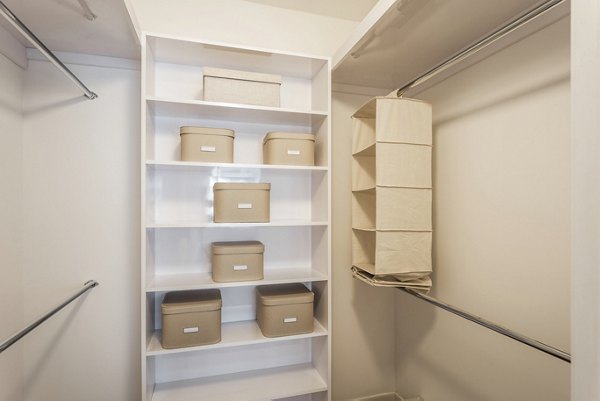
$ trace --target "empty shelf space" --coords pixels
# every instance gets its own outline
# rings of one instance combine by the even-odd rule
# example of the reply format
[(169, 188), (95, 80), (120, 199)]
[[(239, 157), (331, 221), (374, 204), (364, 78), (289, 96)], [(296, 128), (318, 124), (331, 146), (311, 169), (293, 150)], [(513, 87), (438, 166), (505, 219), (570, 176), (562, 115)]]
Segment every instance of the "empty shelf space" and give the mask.
[(270, 50), (239, 46), (232, 47), (221, 43), (214, 43), (188, 38), (174, 38), (167, 35), (154, 34), (148, 33), (147, 38), (147, 46), (149, 47), (153, 62), (187, 65), (224, 67), (239, 70), (252, 71), (270, 74), (278, 74), (307, 79), (311, 79), (322, 69), (328, 67), (328, 59), (321, 57), (309, 57), (302, 55), (280, 52), (274, 52)]
[(189, 221), (179, 222), (153, 223), (146, 223), (146, 229), (177, 228), (209, 228), (230, 227), (234, 228), (236, 227), (240, 228), (247, 227), (290, 227), (313, 226), (328, 226), (328, 221), (298, 221), (292, 220), (290, 221), (274, 221), (267, 223), (225, 223), (203, 222), (187, 222)]
[(146, 353), (147, 356), (154, 356), (178, 353), (200, 351), (210, 349), (232, 347), (264, 343), (284, 341), (290, 341), (299, 339), (326, 336), (329, 332), (314, 318), (314, 330), (310, 333), (295, 335), (270, 338), (263, 335), (255, 320), (224, 323), (221, 327), (221, 340), (219, 343), (200, 346), (171, 349), (166, 349), (162, 348), (160, 340), (161, 336), (161, 331), (155, 332), (151, 338)]
[(248, 164), (236, 163), (214, 163), (198, 162), (176, 161), (166, 161), (150, 160), (145, 163), (150, 168), (157, 170), (169, 170), (184, 171), (188, 170), (192, 171), (204, 169), (210, 170), (210, 169), (233, 170), (261, 170), (276, 171), (280, 170), (287, 173), (296, 171), (300, 172), (309, 171), (326, 172), (329, 168), (325, 166), (303, 166), (281, 165)]
[(199, 400), (222, 401), (245, 401), (268, 400), (280, 398), (292, 397), (326, 391), (329, 387), (313, 366), (309, 364), (303, 364), (218, 376), (156, 384), (152, 401), (180, 401)]
[(220, 120), (225, 120), (246, 123), (263, 123), (298, 126), (309, 126), (315, 123), (321, 123), (329, 114), (324, 111), (300, 110), (273, 107), (226, 103), (197, 100), (178, 99), (154, 97), (148, 97), (146, 100), (154, 116), (167, 116), (173, 118), (186, 118)]
[(232, 282), (220, 283), (214, 282), (210, 272), (181, 274), (155, 275), (146, 288), (147, 293), (153, 292), (174, 291), (217, 288), (238, 287), (272, 284), (279, 284), (299, 282), (306, 282), (327, 281), (327, 276), (319, 271), (305, 268), (274, 269), (270, 270), (266, 268), (264, 274), (264, 279), (255, 281)]

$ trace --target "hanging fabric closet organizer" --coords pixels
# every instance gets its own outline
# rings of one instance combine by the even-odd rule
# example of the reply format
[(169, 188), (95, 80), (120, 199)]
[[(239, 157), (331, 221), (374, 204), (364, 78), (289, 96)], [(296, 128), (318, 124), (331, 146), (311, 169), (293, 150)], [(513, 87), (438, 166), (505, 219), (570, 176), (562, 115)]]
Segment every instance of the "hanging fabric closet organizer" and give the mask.
[(378, 97), (370, 100), (353, 115), (352, 173), (352, 271), (354, 276), (372, 285), (410, 288), (428, 293), (432, 283), (429, 276), (432, 271), (432, 177), (431, 168), (432, 146), (432, 113), (430, 104), (418, 100), (392, 97)]

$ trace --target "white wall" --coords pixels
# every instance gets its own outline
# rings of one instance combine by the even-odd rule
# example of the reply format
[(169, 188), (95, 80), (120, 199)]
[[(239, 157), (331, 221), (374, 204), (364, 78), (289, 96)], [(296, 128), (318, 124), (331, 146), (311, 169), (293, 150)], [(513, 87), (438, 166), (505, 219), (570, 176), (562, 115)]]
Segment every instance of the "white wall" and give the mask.
[(50, 63), (43, 61), (30, 61), (25, 77), (23, 148), (23, 179), (25, 316), (26, 320), (33, 319), (67, 297), (90, 279), (96, 279), (101, 285), (92, 290), (29, 335), (24, 341), (25, 401), (133, 401), (140, 398), (139, 348), (139, 224), (139, 148), (140, 74), (137, 70), (71, 65), (74, 72), (100, 97), (90, 102)]
[(364, 103), (368, 100), (369, 96), (347, 94), (334, 92), (332, 97), (333, 129), (333, 170), (332, 183), (333, 203), (332, 220), (333, 232), (332, 247), (333, 251), (332, 312), (333, 327), (332, 354), (332, 400), (339, 401), (380, 393), (394, 391), (395, 364), (394, 345), (394, 290), (370, 287), (352, 277), (350, 272), (351, 262), (351, 144), (352, 131), (350, 116)]
[(331, 56), (356, 26), (358, 22), (301, 12), (239, 0), (176, 0), (172, 1), (154, 0), (129, 0), (137, 18), (140, 29), (154, 33), (160, 33), (207, 40), (219, 41), (241, 45), (262, 47), (280, 51), (304, 53), (317, 56)]
[[(21, 329), (24, 323), (23, 314), (23, 294), (22, 253), (22, 183), (22, 128), (23, 70), (0, 53), (0, 116), (0, 249), (0, 271), (2, 275), (0, 282), (0, 343)], [(23, 348), (21, 343), (17, 343), (0, 355), (0, 401), (21, 401), (23, 380)]]
[[(566, 18), (452, 77), (416, 97), (432, 102), (434, 113), (434, 296), (480, 316), (569, 352), (570, 344), (570, 141), (569, 22)], [(567, 400), (570, 393), (569, 364), (558, 360), (428, 305), (399, 291), (396, 304), (397, 389), (403, 394), (422, 395), (426, 401)]]
[(572, 123), (572, 257), (572, 345), (573, 361), (571, 377), (572, 381), (572, 401), (600, 400), (600, 272), (599, 268), (600, 262), (599, 244), (600, 240), (600, 181), (597, 176), (600, 169), (600, 114), (597, 107), (600, 102), (600, 47), (597, 42), (600, 37), (600, 4), (594, 0), (573, 0), (571, 4), (572, 16)]

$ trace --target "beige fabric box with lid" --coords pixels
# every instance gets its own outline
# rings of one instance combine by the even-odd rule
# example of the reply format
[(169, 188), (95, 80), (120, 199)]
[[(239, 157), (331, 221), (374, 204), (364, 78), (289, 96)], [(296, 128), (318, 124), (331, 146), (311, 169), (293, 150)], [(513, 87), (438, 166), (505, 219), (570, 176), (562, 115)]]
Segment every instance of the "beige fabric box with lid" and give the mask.
[(263, 265), (264, 245), (259, 241), (240, 241), (236, 242), (215, 242), (211, 244), (212, 256), (212, 279), (216, 282), (231, 282), (260, 280), (264, 278)]
[(222, 303), (220, 291), (216, 289), (206, 290), (183, 291), (167, 293), (161, 305), (162, 319), (162, 347), (168, 349), (203, 345), (221, 342), (221, 311)]
[(233, 163), (233, 143), (235, 134), (233, 130), (218, 128), (211, 128), (187, 126), (180, 127), (181, 149), (181, 161), (212, 162)]
[(250, 104), (255, 105), (278, 107), (280, 106), (280, 90), (282, 79), (280, 75), (251, 72), (208, 67), (204, 67), (203, 73), (204, 93), (204, 100), (218, 102)]
[(270, 222), (270, 183), (215, 183), (213, 187), (214, 197), (214, 223), (235, 223), (266, 222)]
[(314, 293), (300, 283), (289, 284), (256, 286), (257, 322), (264, 336), (269, 337), (275, 337), (308, 333), (313, 332), (313, 309)]
[(276, 132), (269, 132), (265, 137), (263, 141), (263, 164), (291, 165), (314, 166), (314, 153), (315, 135), (302, 133)]

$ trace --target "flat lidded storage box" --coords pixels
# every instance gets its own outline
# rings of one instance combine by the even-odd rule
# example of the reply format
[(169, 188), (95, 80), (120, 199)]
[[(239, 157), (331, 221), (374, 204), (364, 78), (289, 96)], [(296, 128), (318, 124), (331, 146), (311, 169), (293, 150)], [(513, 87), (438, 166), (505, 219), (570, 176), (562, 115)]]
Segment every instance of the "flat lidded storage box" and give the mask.
[(180, 127), (181, 149), (181, 161), (213, 162), (228, 163), (233, 163), (233, 143), (235, 134), (233, 130), (217, 128), (211, 128), (187, 126)]
[(314, 294), (301, 283), (293, 283), (289, 284), (256, 286), (257, 322), (264, 336), (269, 337), (275, 337), (308, 333), (313, 332), (313, 308)]
[(314, 166), (314, 156), (315, 134), (310, 134), (279, 132), (269, 132), (265, 137), (263, 141), (263, 164), (291, 165)]
[(220, 291), (216, 289), (212, 290), (201, 290), (174, 292), (167, 293), (161, 306), (162, 318), (162, 347), (168, 349), (203, 345), (221, 342), (221, 311), (222, 303)]
[(214, 197), (214, 223), (237, 223), (266, 222), (270, 222), (270, 183), (215, 183), (213, 187)]
[(240, 241), (236, 242), (215, 242), (211, 244), (212, 256), (212, 279), (216, 282), (232, 282), (262, 280), (264, 278), (263, 265), (264, 245), (259, 241)]
[(208, 67), (204, 67), (203, 73), (204, 93), (204, 100), (218, 102), (250, 104), (255, 105), (278, 107), (280, 106), (280, 90), (282, 79), (280, 75), (267, 74), (216, 68)]

